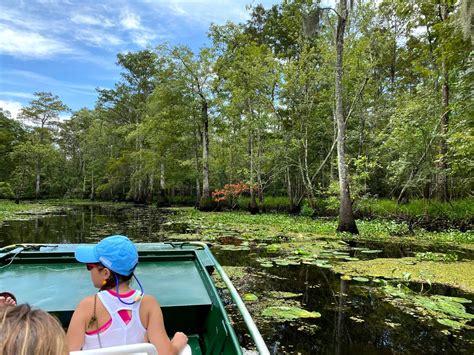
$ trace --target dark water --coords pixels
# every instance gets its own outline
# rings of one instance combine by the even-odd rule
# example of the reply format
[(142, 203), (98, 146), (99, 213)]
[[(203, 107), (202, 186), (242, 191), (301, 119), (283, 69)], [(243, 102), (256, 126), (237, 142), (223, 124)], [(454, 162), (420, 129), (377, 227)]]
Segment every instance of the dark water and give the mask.
[[(474, 354), (474, 331), (468, 330), (447, 334), (442, 332), (444, 328), (433, 322), (427, 322), (400, 310), (382, 299), (377, 291), (377, 286), (369, 283), (365, 284), (342, 280), (330, 270), (311, 265), (303, 265), (263, 268), (255, 259), (268, 256), (264, 249), (255, 247), (241, 251), (231, 251), (219, 248), (217, 244), (212, 250), (223, 266), (245, 266), (246, 277), (235, 284), (240, 293), (255, 293), (261, 298), (265, 298), (269, 291), (281, 291), (302, 294), (296, 299), (305, 310), (321, 312), (322, 317), (314, 320), (299, 320), (288, 322), (271, 322), (260, 317), (256, 306), (249, 303), (249, 310), (255, 317), (256, 322), (273, 354), (436, 354), (440, 353), (459, 354)], [(69, 207), (50, 215), (28, 216), (28, 220), (9, 221), (0, 227), (0, 246), (18, 243), (74, 243), (95, 242), (108, 235), (115, 234), (125, 234), (138, 242), (155, 242), (167, 240), (171, 234), (174, 241), (182, 234), (194, 232), (187, 224), (172, 224), (167, 222), (167, 212), (154, 208), (99, 206)], [(398, 245), (387, 245), (376, 243), (358, 243), (350, 246), (384, 250), (376, 257), (403, 257), (425, 250)], [(239, 317), (233, 311), (229, 299), (222, 293), (235, 322), (235, 328), (242, 342), (250, 348), (252, 344)], [(435, 293), (451, 296), (459, 296), (474, 300), (474, 295), (466, 295), (456, 289), (437, 286)], [(219, 244), (240, 244), (241, 240), (235, 236), (226, 236), (219, 240)], [(467, 308), (470, 313), (474, 313), (472, 302)]]

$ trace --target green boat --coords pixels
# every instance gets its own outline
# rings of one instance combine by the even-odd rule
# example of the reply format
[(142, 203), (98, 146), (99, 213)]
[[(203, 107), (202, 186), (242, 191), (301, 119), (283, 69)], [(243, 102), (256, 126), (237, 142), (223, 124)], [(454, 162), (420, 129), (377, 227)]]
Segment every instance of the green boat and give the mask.
[[(167, 330), (170, 335), (177, 331), (187, 333), (193, 354), (242, 354), (243, 351), (213, 281), (211, 275), (216, 271), (225, 284), (234, 302), (241, 314), (260, 354), (270, 354), (256, 326), (236, 290), (220, 265), (216, 260), (206, 244), (199, 242), (186, 242), (182, 243), (136, 243), (139, 254), (139, 264), (135, 272), (143, 284), (145, 292), (156, 297), (161, 305)], [(28, 303), (54, 314), (59, 318), (66, 329), (74, 310), (81, 299), (96, 292), (83, 265), (77, 262), (74, 257), (74, 250), (79, 244), (20, 244), (0, 248), (0, 290), (14, 293), (19, 303)]]

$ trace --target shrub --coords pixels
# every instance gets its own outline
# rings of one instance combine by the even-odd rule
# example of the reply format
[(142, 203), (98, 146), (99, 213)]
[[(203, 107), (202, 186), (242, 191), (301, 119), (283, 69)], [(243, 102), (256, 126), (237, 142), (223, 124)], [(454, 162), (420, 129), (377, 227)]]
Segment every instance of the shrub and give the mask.
[(0, 199), (10, 199), (14, 198), (14, 194), (12, 189), (9, 183), (5, 182), (0, 182)]
[(315, 210), (306, 203), (308, 202), (305, 202), (302, 207), (300, 213), (301, 216), (311, 217), (315, 214)]

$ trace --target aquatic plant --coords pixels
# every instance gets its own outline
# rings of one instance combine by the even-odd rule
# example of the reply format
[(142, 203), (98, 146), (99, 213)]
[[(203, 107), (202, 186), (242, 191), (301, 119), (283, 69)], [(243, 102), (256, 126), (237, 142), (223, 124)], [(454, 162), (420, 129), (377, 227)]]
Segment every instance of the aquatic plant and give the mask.
[(457, 330), (461, 329), (465, 327), (470, 327), (467, 323), (474, 319), (474, 315), (467, 312), (463, 304), (472, 302), (467, 299), (459, 297), (453, 297), (437, 295), (419, 295), (400, 283), (397, 287), (390, 285), (386, 285), (381, 288), (391, 303), (405, 311), (411, 313), (415, 313), (422, 318), (434, 319), (439, 323)]
[(428, 261), (447, 262), (453, 262), (458, 260), (458, 256), (456, 254), (452, 253), (447, 253), (449, 254), (441, 253), (431, 252), (427, 251), (429, 252), (422, 252), (416, 253), (415, 258), (416, 256), (416, 260), (421, 261)]
[(282, 321), (293, 320), (303, 318), (318, 318), (322, 315), (318, 312), (312, 312), (293, 306), (274, 306), (270, 307), (264, 309), (261, 314), (263, 317), (267, 317), (272, 318), (278, 321)]

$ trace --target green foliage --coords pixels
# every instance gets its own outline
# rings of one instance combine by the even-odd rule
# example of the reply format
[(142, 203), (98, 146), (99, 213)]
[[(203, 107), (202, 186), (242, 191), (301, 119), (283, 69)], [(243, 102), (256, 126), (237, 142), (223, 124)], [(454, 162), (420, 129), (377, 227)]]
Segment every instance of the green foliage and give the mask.
[(217, 208), (218, 207), (217, 202), (214, 201), (211, 197), (207, 198), (205, 197), (201, 197), (199, 204), (199, 210), (202, 211), (215, 211)]
[(449, 254), (429, 252), (418, 252), (420, 253), (416, 253), (416, 259), (419, 261), (430, 261), (449, 262), (453, 262), (458, 260), (457, 254)]
[(396, 305), (408, 311), (413, 312), (412, 309), (417, 309), (417, 313), (422, 317), (428, 317), (434, 319), (439, 323), (457, 330), (466, 327), (466, 323), (474, 318), (473, 314), (467, 312), (464, 303), (471, 303), (471, 301), (463, 298), (457, 297), (442, 296), (438, 295), (428, 296), (416, 294), (408, 288), (401, 285), (394, 287), (390, 285), (383, 286), (384, 292), (391, 297), (392, 302)]
[(272, 318), (278, 321), (289, 321), (304, 318), (320, 318), (321, 314), (318, 312), (310, 312), (306, 310), (297, 307), (283, 306), (275, 306), (273, 307), (268, 307), (262, 311), (262, 316)]
[(10, 199), (14, 197), (14, 194), (12, 189), (9, 183), (4, 182), (0, 182), (0, 199)]
[(313, 208), (308, 205), (309, 204), (304, 203), (301, 209), (300, 214), (301, 216), (312, 217), (314, 215), (315, 211)]
[[(21, 112), (21, 117), (37, 126), (23, 128), (4, 111), (0, 111), (0, 180), (9, 183), (16, 197), (58, 197), (97, 198), (152, 203), (165, 196), (170, 203), (194, 205), (209, 177), (210, 191), (242, 180), (255, 187), (258, 210), (300, 213), (304, 217), (338, 216), (339, 210), (339, 193), (334, 118), (334, 88), (336, 14), (306, 1), (284, 1), (269, 8), (259, 5), (249, 7), (249, 21), (241, 24), (212, 25), (209, 32), (212, 44), (196, 53), (186, 46), (169, 47), (165, 45), (135, 52), (120, 53), (116, 58), (122, 78), (111, 89), (100, 89), (95, 108), (75, 111), (69, 121), (57, 123), (59, 114), (69, 109), (52, 93), (40, 92)], [(426, 0), (414, 2), (384, 0), (363, 2), (351, 8), (344, 43), (344, 75), (342, 93), (346, 126), (345, 141), (351, 191), (356, 217), (378, 220), (362, 224), (367, 236), (408, 236), (423, 233), (418, 227), (445, 231), (441, 238), (462, 242), (472, 238), (449, 228), (472, 229), (474, 179), (472, 117), (473, 52), (469, 41), (464, 39), (457, 21), (460, 16), (460, 8)], [(432, 202), (443, 175), (447, 176), (451, 204)], [(248, 197), (240, 197), (235, 208), (246, 210), (250, 203)], [(448, 111), (448, 127), (442, 127), (440, 119)], [(449, 102), (443, 102), (443, 87), (449, 90)], [(328, 221), (321, 230), (334, 226), (334, 221)], [(391, 219), (401, 223), (387, 223), (378, 219)], [(206, 210), (216, 208), (203, 203)], [(209, 147), (204, 143), (208, 132)], [(399, 206), (395, 200), (408, 203)]]

